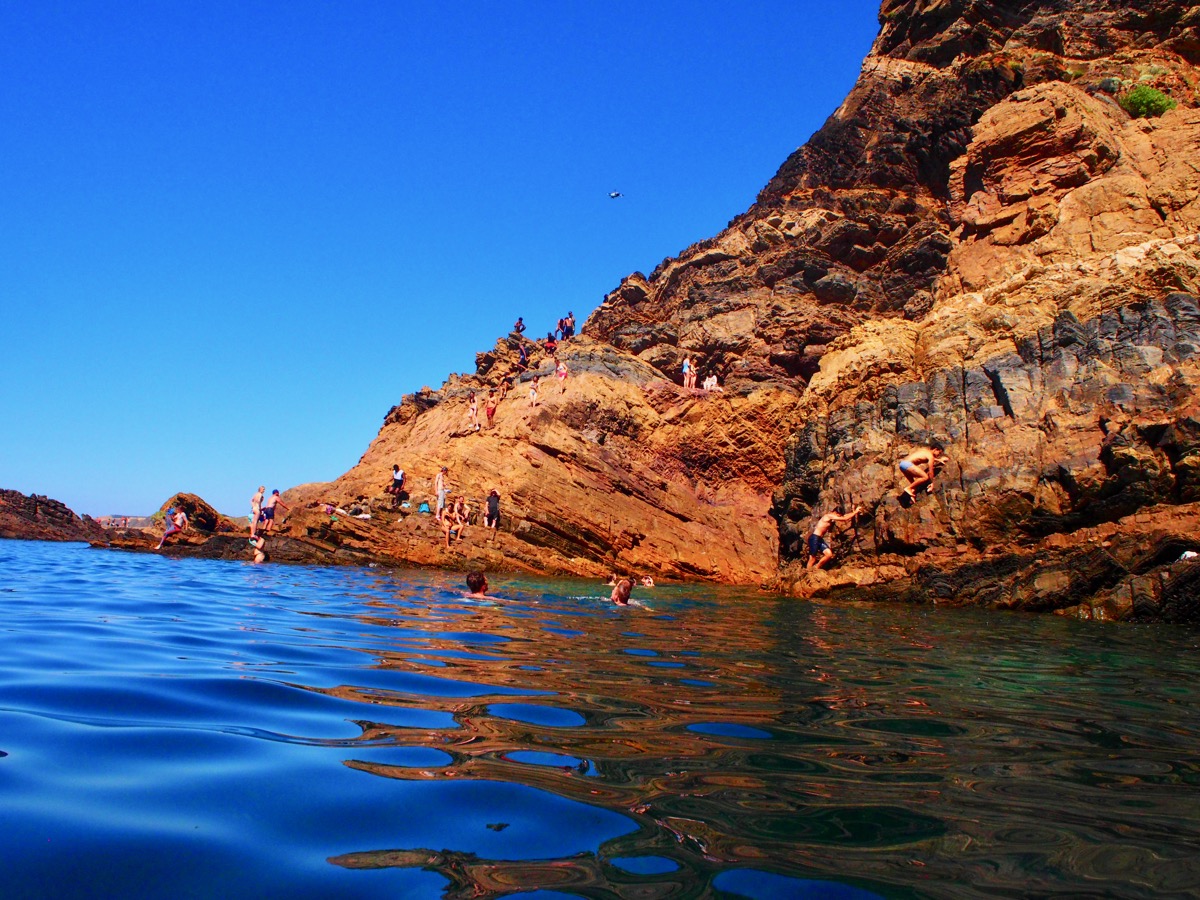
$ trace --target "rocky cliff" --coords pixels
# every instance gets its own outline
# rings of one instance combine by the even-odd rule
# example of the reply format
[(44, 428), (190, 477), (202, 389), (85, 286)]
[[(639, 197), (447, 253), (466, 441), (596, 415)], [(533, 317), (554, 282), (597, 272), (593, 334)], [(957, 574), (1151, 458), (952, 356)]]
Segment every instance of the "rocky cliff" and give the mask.
[[(1200, 3), (1164, 0), (884, 0), (879, 35), (851, 94), (813, 139), (786, 161), (753, 205), (720, 234), (619, 285), (559, 353), (570, 371), (565, 388), (546, 376), (537, 407), (527, 399), (531, 373), (549, 376), (553, 365), (534, 348), (530, 373), (518, 371), (516, 334), (479, 356), (476, 373), (404, 398), (358, 464), (334, 483), (294, 488), (296, 533), (423, 564), (478, 563), (594, 575), (618, 568), (732, 582), (777, 584), (805, 596), (863, 591), (952, 602), (1071, 610), (1081, 615), (1187, 617), (1190, 575), (1164, 566), (1193, 545), (1200, 492), (1200, 423), (1195, 402), (1200, 328), (1200, 110)], [(503, 495), (502, 529), (446, 548), (427, 518), (413, 512), (443, 464), (453, 487), (478, 501), (493, 487)], [(802, 569), (803, 542), (815, 516), (847, 503), (866, 507), (855, 528), (835, 539), (839, 564), (825, 573)], [(906, 507), (898, 501), (897, 457), (934, 439), (946, 445), (950, 460), (933, 493)], [(1132, 118), (1118, 102), (1138, 85), (1162, 91), (1178, 104), (1159, 118)], [(515, 382), (490, 428), (468, 426), (468, 395), (476, 391), (481, 423), (487, 394), (507, 377)], [(394, 461), (408, 471), (413, 506), (392, 510), (383, 492)], [(680, 364), (688, 355), (724, 386), (720, 394), (681, 387)], [(357, 502), (373, 517), (348, 528), (324, 506)]]
[(39, 495), (25, 495), (13, 490), (0, 489), (0, 538), (28, 539), (58, 541), (92, 541), (104, 539), (107, 531), (90, 517), (81, 517), (59, 501)]

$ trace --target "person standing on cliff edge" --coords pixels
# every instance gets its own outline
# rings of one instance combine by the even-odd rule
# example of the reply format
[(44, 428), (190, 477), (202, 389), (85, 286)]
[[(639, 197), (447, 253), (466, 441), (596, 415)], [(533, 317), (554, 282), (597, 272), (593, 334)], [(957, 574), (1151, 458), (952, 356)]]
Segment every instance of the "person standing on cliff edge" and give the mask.
[(833, 558), (833, 552), (824, 537), (832, 524), (852, 521), (863, 511), (861, 506), (856, 506), (852, 512), (843, 515), (835, 512), (830, 512), (820, 517), (808, 538), (808, 547), (809, 557), (805, 568), (824, 568)]
[(262, 514), (264, 518), (264, 531), (269, 535), (273, 529), (274, 519), (277, 505), (285, 510), (289, 510), (291, 508), (280, 499), (280, 490), (274, 489), (270, 497), (266, 499), (262, 510)]
[(436, 522), (441, 523), (445, 514), (447, 491), (446, 480), (447, 467), (443, 466), (435, 477), (434, 486), (436, 497)]
[(256, 493), (251, 497), (250, 533), (252, 537), (256, 534), (258, 524), (261, 514), (261, 509), (265, 494), (265, 486), (259, 486)]

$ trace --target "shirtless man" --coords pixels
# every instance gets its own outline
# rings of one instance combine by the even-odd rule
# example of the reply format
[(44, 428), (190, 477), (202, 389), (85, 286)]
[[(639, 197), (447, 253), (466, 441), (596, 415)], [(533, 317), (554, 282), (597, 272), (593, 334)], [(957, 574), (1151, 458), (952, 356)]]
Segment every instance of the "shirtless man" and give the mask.
[(434, 488), (436, 496), (436, 522), (442, 523), (445, 513), (446, 503), (446, 499), (448, 491), (446, 483), (446, 479), (447, 467), (443, 466), (435, 477), (434, 484)]
[(252, 537), (256, 534), (258, 522), (260, 517), (262, 505), (265, 493), (265, 486), (259, 486), (256, 492), (251, 499), (250, 533)]
[(494, 391), (490, 391), (485, 405), (486, 420), (489, 428), (493, 427), (494, 421), (494, 416), (496, 411), (498, 400)]
[(155, 549), (161, 550), (167, 538), (175, 534), (185, 532), (188, 526), (188, 518), (185, 512), (181, 509), (175, 510), (173, 507), (168, 513), (168, 525), (159, 543)]
[(933, 491), (932, 479), (936, 473), (937, 466), (944, 465), (944, 453), (941, 447), (935, 445), (927, 448), (923, 447), (913, 451), (899, 462), (899, 469), (909, 483), (903, 492), (915, 500), (915, 489), (925, 485), (927, 493)]
[(280, 490), (274, 489), (270, 497), (265, 500), (262, 511), (264, 523), (264, 532), (268, 534), (272, 531), (275, 516), (276, 506), (281, 507), (285, 510), (289, 510), (289, 506), (280, 499)]
[(833, 553), (828, 543), (825, 539), (825, 535), (832, 524), (851, 521), (863, 511), (861, 506), (856, 506), (851, 513), (843, 515), (833, 512), (826, 513), (817, 522), (808, 539), (808, 545), (809, 557), (805, 568), (824, 568), (833, 558)]

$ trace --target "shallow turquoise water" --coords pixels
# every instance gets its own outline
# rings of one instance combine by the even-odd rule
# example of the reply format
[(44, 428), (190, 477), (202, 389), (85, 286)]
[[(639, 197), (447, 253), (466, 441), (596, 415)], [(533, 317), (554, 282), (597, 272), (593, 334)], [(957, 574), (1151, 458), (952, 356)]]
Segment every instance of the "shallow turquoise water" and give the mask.
[(1200, 632), (1180, 628), (1104, 625), (979, 611), (815, 605), (742, 591), (671, 587), (635, 591), (644, 608), (614, 609), (604, 588), (582, 582), (491, 579), (499, 601), (464, 600), (458, 577), (441, 573), (264, 566), (95, 551), (79, 545), (0, 541), (0, 897), (794, 897), (1195, 896), (1200, 893)]

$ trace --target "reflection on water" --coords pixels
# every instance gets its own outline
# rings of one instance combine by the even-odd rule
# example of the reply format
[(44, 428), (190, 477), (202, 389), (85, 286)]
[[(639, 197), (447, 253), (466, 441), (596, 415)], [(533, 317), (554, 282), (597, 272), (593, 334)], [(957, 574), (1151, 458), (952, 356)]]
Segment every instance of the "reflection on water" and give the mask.
[(614, 609), (600, 585), (490, 579), (501, 600), (473, 601), (459, 595), (456, 577), (442, 574), (266, 567), (102, 553), (76, 547), (0, 541), (0, 584), (6, 634), (0, 672), (0, 786), (5, 896), (196, 895), (497, 897), (528, 892), (581, 897), (991, 896), (1056, 893), (1191, 897), (1199, 891), (1200, 714), (1191, 698), (1199, 668), (1196, 631), (1096, 624), (959, 610), (816, 605), (739, 591), (673, 587), (640, 590), (643, 608)]

